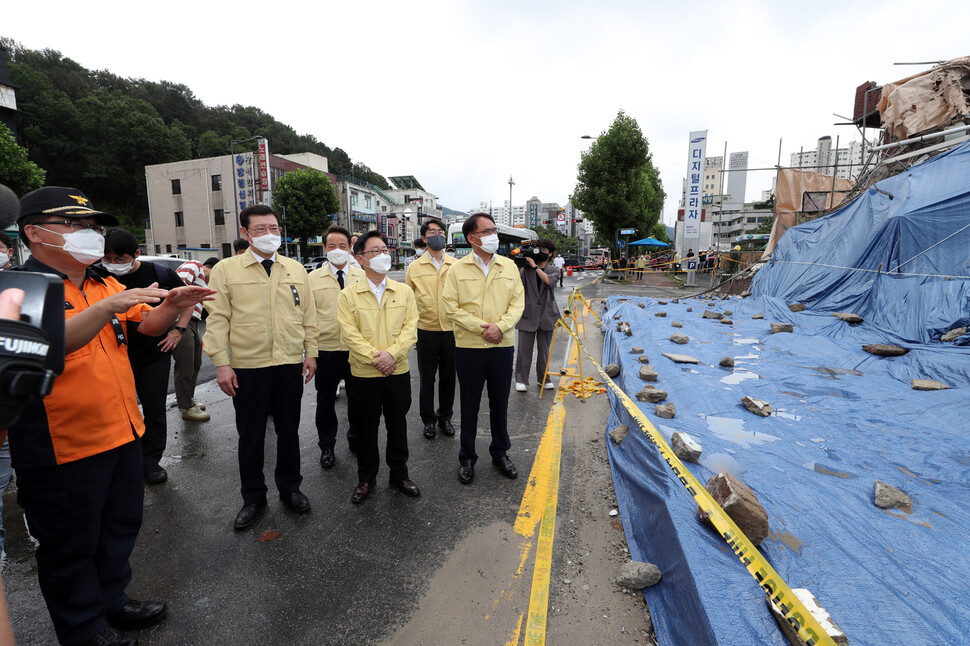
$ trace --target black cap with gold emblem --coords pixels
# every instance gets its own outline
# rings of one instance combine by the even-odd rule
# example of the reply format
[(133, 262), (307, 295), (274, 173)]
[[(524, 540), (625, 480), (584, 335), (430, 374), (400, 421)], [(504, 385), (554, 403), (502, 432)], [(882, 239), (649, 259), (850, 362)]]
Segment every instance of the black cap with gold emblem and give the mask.
[(93, 217), (99, 225), (117, 226), (119, 222), (115, 216), (104, 212), (95, 210), (89, 199), (82, 192), (75, 188), (69, 187), (45, 186), (24, 195), (20, 201), (20, 213), (19, 220), (32, 215), (55, 215), (73, 219)]

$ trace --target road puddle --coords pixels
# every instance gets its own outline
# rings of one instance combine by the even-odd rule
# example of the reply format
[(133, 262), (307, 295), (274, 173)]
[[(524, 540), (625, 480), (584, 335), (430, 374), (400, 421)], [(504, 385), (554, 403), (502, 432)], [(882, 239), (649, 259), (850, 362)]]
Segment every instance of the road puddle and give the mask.
[(764, 444), (780, 438), (766, 433), (761, 433), (745, 430), (743, 420), (731, 418), (710, 416), (704, 416), (709, 429), (715, 436), (747, 448)]
[(722, 383), (730, 385), (736, 385), (745, 380), (752, 379), (761, 379), (761, 376), (757, 374), (744, 369), (735, 369), (733, 373), (724, 377), (719, 380)]

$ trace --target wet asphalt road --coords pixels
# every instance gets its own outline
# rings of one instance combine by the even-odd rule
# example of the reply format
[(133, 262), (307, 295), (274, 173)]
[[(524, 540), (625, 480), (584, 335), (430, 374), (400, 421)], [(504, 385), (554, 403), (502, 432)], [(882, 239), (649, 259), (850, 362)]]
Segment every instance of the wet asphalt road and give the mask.
[[(480, 527), (514, 520), (553, 397), (539, 399), (536, 383), (527, 394), (511, 393), (509, 415), (512, 458), (521, 474), (517, 480), (507, 480), (491, 466), (488, 456), (488, 408), (483, 401), (479, 422), (479, 460), (473, 485), (463, 486), (456, 480), (458, 438), (439, 437), (425, 440), (419, 418), (416, 362), (412, 351), (412, 407), (409, 415), (410, 475), (422, 490), (421, 498), (411, 499), (388, 487), (386, 466), (382, 465), (375, 494), (359, 507), (349, 503), (356, 482), (356, 463), (342, 435), (338, 436), (337, 467), (321, 470), (313, 420), (315, 393), (312, 383), (305, 388), (300, 429), (304, 479), (302, 489), (312, 503), (312, 512), (299, 517), (281, 506), (271, 481), (276, 452), (270, 423), (266, 451), (269, 506), (253, 528), (235, 533), (231, 524), (241, 504), (236, 456), (236, 437), (231, 400), (216, 387), (212, 364), (205, 358), (196, 398), (206, 403), (213, 420), (203, 423), (183, 422), (170, 395), (168, 447), (162, 463), (171, 474), (168, 483), (146, 488), (144, 523), (131, 560), (135, 576), (127, 591), (135, 598), (167, 600), (171, 614), (162, 624), (138, 633), (140, 644), (375, 644), (385, 639), (407, 620), (437, 570), (460, 539)], [(32, 551), (11, 486), (4, 505), (8, 561), (3, 573), (15, 633), (20, 645), (57, 643), (38, 588)], [(570, 287), (589, 280), (581, 274), (568, 279), (559, 299), (564, 302)], [(337, 406), (342, 432), (346, 429), (346, 399), (342, 396)], [(477, 636), (467, 643), (494, 643), (505, 638)], [(555, 366), (562, 362), (562, 343), (552, 357)], [(455, 424), (460, 418), (456, 399)]]

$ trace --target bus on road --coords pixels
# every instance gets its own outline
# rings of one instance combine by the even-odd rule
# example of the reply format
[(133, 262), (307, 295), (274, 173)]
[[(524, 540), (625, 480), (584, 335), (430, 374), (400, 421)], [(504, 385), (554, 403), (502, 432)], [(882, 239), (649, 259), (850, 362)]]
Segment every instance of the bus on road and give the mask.
[(591, 261), (591, 265), (596, 268), (605, 268), (606, 264), (610, 258), (609, 250), (605, 248), (591, 248), (589, 251), (589, 257)]
[[(537, 240), (539, 235), (533, 230), (515, 228), (500, 224), (496, 224), (497, 234), (499, 238), (499, 248), (497, 253), (508, 257), (511, 250), (516, 248), (525, 243)], [(467, 241), (462, 233), (462, 223), (456, 223), (448, 226), (448, 247), (454, 249), (455, 258), (461, 258), (471, 253), (471, 246)]]

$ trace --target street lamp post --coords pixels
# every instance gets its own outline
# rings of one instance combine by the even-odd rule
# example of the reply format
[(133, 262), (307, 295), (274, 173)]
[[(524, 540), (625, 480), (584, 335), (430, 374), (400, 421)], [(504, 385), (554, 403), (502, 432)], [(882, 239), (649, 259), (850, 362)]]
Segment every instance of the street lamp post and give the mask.
[(515, 183), (511, 175), (508, 181), (510, 190), (509, 209), (509, 225), (514, 226), (514, 222), (512, 200), (512, 188)]

